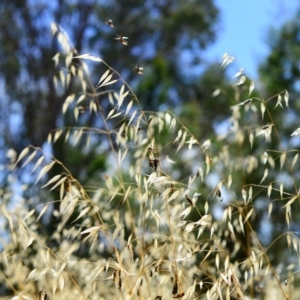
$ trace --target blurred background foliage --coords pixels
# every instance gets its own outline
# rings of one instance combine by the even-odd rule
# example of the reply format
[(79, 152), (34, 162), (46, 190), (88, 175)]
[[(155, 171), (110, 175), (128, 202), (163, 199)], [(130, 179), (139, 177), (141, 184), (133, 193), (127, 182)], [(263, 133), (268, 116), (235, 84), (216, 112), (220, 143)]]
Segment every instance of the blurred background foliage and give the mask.
[[(241, 141), (215, 137), (226, 131), (230, 130), (232, 107), (249, 98), (249, 87), (232, 86), (232, 80), (220, 66), (219, 62), (208, 64), (201, 55), (218, 38), (219, 18), (221, 13), (213, 0), (196, 1), (192, 0), (104, 1), (99, 0), (75, 1), (62, 0), (52, 1), (14, 1), (2, 0), (0, 4), (0, 76), (2, 91), (0, 107), (0, 138), (1, 164), (5, 165), (7, 161), (5, 154), (8, 149), (15, 149), (17, 153), (30, 144), (39, 147), (46, 147), (56, 158), (64, 163), (83, 185), (96, 185), (109, 170), (109, 145), (103, 141), (103, 137), (93, 141), (92, 146), (84, 152), (79, 144), (76, 148), (61, 140), (51, 146), (47, 144), (48, 133), (59, 127), (70, 127), (76, 125), (73, 116), (63, 116), (61, 110), (65, 97), (78, 90), (78, 83), (73, 77), (67, 89), (56, 89), (53, 80), (58, 71), (54, 66), (53, 57), (61, 48), (50, 32), (50, 22), (57, 22), (68, 34), (74, 53), (90, 53), (100, 57), (121, 74), (135, 91), (143, 109), (151, 111), (172, 111), (198, 140), (203, 141), (210, 138), (213, 146), (210, 154), (213, 158), (223, 151), (228, 151), (232, 157), (231, 169), (234, 180), (233, 185), (240, 188), (254, 182), (260, 183), (265, 167), (259, 162), (255, 172), (247, 172), (243, 167), (239, 169), (234, 166), (250, 156), (261, 157), (265, 151), (265, 142), (255, 139), (252, 151), (247, 137), (253, 131), (252, 124), (275, 123), (279, 138), (274, 136), (268, 147), (280, 151), (288, 150), (290, 135), (299, 125), (298, 117), (300, 108), (299, 95), (300, 90), (299, 79), (300, 70), (299, 53), (299, 13), (279, 30), (271, 30), (269, 39), (270, 53), (259, 67), (259, 91), (255, 90), (251, 97), (265, 99), (288, 90), (291, 99), (287, 116), (280, 106), (275, 108), (278, 97), (267, 103), (273, 118), (267, 113), (263, 122), (250, 110), (240, 110), (246, 121), (240, 128), (246, 137)], [(285, 217), (279, 205), (275, 207), (270, 222), (266, 222), (269, 199), (257, 196), (255, 205), (259, 207), (254, 230), (264, 238), (266, 245), (275, 239), (286, 225)], [(298, 193), (299, 171), (295, 172), (293, 177), (287, 172), (279, 173), (270, 171), (268, 180), (275, 182), (286, 181), (286, 192)], [(187, 164), (194, 165), (193, 157), (184, 161), (179, 157), (170, 157), (176, 161), (180, 180), (190, 176)], [(104, 130), (106, 125), (92, 116), (82, 115), (79, 120), (84, 124)], [(270, 257), (275, 263), (280, 262), (284, 256), (280, 249), (285, 241), (278, 240), (279, 247), (272, 247)], [(95, 85), (105, 69), (91, 63), (91, 80)], [(249, 235), (241, 238), (245, 245), (240, 254), (242, 260), (249, 255), (251, 248)], [(26, 169), (16, 171), (19, 182), (32, 183)], [(7, 180), (9, 171), (4, 168), (1, 175), (2, 188), (10, 184)], [(128, 37), (128, 47), (115, 40), (116, 34)], [(45, 226), (50, 234), (55, 230), (55, 217)], [(293, 216), (291, 229), (298, 231), (299, 216)], [(163, 130), (159, 139), (162, 145), (167, 140), (168, 132)], [(141, 77), (134, 71), (137, 64), (144, 68), (144, 73)], [(207, 187), (198, 185), (203, 195), (210, 193)], [(33, 189), (23, 195), (30, 198), (37, 192)], [(102, 108), (107, 112), (112, 108), (104, 103)], [(58, 171), (54, 167), (48, 177), (54, 176)], [(260, 102), (253, 100), (253, 104), (260, 110)], [(278, 165), (279, 155), (274, 153), (274, 159)], [(237, 190), (235, 197), (241, 198), (241, 191)], [(54, 201), (53, 209), (58, 209), (59, 203)], [(294, 143), (293, 147), (298, 150), (300, 143)], [(53, 192), (53, 200), (59, 196)], [(213, 94), (218, 88), (220, 93)], [(103, 100), (99, 95), (99, 104)], [(49, 194), (45, 200), (49, 202)]]

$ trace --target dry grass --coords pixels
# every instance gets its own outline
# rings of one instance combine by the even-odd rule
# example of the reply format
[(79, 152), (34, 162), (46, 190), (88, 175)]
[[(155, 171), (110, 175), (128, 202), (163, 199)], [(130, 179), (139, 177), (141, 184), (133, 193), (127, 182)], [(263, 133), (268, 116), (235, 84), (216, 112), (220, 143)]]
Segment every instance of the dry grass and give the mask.
[[(75, 147), (84, 142), (87, 149), (93, 144), (101, 140), (108, 155), (110, 170), (107, 175), (96, 179), (94, 186), (83, 186), (64, 164), (42, 149), (29, 146), (17, 157), (11, 156), (11, 162), (7, 167), (12, 170), (11, 182), (15, 181), (13, 172), (17, 167), (29, 168), (34, 175), (36, 185), (47, 178), (40, 190), (41, 198), (33, 210), (27, 211), (26, 199), (17, 199), (18, 205), (10, 206), (10, 200), (14, 191), (3, 191), (1, 227), (5, 234), (1, 237), (0, 276), (2, 284), (16, 295), (10, 299), (72, 299), (265, 299), (296, 299), (299, 292), (294, 285), (296, 265), (274, 266), (270, 263), (269, 250), (275, 241), (265, 248), (253, 228), (259, 208), (254, 205), (254, 200), (261, 197), (269, 198), (268, 215), (272, 215), (273, 205), (279, 202), (285, 214), (287, 225), (291, 222), (292, 208), (299, 204), (298, 188), (293, 195), (285, 191), (284, 182), (267, 181), (271, 172), (281, 172), (285, 167), (293, 179), (293, 168), (297, 163), (298, 151), (289, 149), (279, 152), (268, 150), (269, 138), (279, 138), (275, 123), (243, 125), (243, 110), (259, 117), (252, 119), (257, 120), (267, 114), (272, 117), (269, 103), (276, 99), (283, 107), (288, 107), (288, 92), (268, 100), (252, 98), (233, 107), (230, 119), (233, 125), (227, 135), (222, 137), (224, 144), (217, 152), (210, 140), (203, 141), (197, 140), (172, 112), (148, 112), (143, 110), (134, 92), (121, 76), (101, 59), (90, 55), (78, 55), (70, 46), (64, 32), (53, 24), (53, 30), (61, 43), (62, 51), (55, 56), (56, 64), (62, 66), (54, 80), (58, 89), (65, 90), (74, 78), (80, 83), (81, 92), (69, 95), (61, 106), (63, 114), (73, 113), (75, 121), (79, 121), (82, 112), (94, 114), (101, 125), (101, 129), (81, 126), (60, 128), (48, 134), (48, 142), (53, 145), (59, 138)], [(245, 157), (234, 156), (229, 150), (231, 141), (249, 150), (256, 139), (265, 144), (265, 154), (251, 153)], [(283, 229), (282, 234), (278, 239), (287, 238), (287, 246), (294, 261), (298, 261), (299, 241), (296, 234)], [(239, 186), (238, 171), (253, 173), (263, 165), (264, 171), (261, 181)], [(87, 62), (96, 63), (106, 68), (97, 85), (93, 85), (90, 80)], [(43, 234), (41, 219), (46, 224), (50, 213), (56, 214), (59, 223), (55, 232), (51, 237)], [(60, 211), (52, 211), (53, 202), (43, 198), (51, 190), (59, 190)], [(233, 86), (247, 85), (249, 80), (239, 73)], [(47, 175), (54, 165), (61, 167), (61, 172), (48, 179)], [(223, 218), (218, 220), (214, 213), (214, 202), (222, 210)], [(234, 58), (224, 55), (221, 67), (226, 67)], [(177, 166), (181, 161), (184, 166), (184, 174), (191, 173), (183, 179)], [(246, 259), (241, 260), (238, 255), (242, 247), (247, 255)], [(253, 81), (247, 87), (251, 96), (255, 88)], [(89, 251), (87, 256), (79, 256), (80, 251)], [(105, 107), (112, 107), (108, 112), (102, 108), (105, 102)], [(217, 182), (209, 178), (219, 178)]]

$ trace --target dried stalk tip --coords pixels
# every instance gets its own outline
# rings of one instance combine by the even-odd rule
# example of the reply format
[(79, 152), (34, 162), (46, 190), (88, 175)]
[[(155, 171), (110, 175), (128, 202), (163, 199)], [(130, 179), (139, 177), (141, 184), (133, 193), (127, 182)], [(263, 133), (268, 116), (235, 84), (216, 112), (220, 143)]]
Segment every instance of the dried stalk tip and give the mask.
[(170, 187), (170, 191), (169, 195), (171, 196), (173, 194), (174, 190), (173, 188), (174, 188), (173, 184), (171, 182)]
[(66, 192), (68, 192), (69, 194), (70, 188), (70, 180), (67, 178), (65, 181), (65, 188)]
[(214, 191), (214, 197), (216, 197), (220, 199), (221, 202), (223, 200), (221, 192), (219, 188), (217, 186)]
[(108, 19), (105, 23), (107, 25), (111, 27), (112, 28), (114, 28), (114, 25), (112, 19)]
[(118, 35), (117, 33), (115, 40), (117, 40), (125, 46), (129, 45), (128, 44), (128, 37), (122, 36), (124, 35)]
[(178, 298), (182, 298), (185, 294), (186, 293), (182, 292), (176, 295), (173, 295), (173, 298), (178, 299)]
[(139, 64), (136, 66), (135, 67), (135, 72), (140, 75), (143, 75), (143, 67), (140, 67)]
[(149, 166), (153, 168), (155, 172), (157, 169), (160, 161), (159, 160), (155, 158), (156, 159), (149, 159)]
[(193, 203), (191, 198), (186, 194), (185, 196), (190, 205), (193, 206)]
[(178, 285), (177, 281), (175, 281), (172, 292), (172, 295), (176, 295), (178, 292)]
[(151, 279), (153, 276), (153, 274), (152, 270), (149, 270), (150, 275), (149, 273)]
[(39, 300), (48, 300), (49, 298), (47, 292), (45, 290), (41, 290), (39, 293)]
[(113, 280), (116, 286), (120, 291), (122, 287), (121, 271), (119, 270), (115, 270), (113, 273)]

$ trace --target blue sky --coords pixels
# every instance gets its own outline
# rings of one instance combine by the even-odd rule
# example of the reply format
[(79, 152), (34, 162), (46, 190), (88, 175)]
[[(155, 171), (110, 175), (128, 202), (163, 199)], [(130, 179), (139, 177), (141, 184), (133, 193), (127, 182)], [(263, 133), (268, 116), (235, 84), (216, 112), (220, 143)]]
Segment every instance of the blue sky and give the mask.
[(235, 65), (234, 72), (243, 67), (246, 73), (253, 79), (257, 79), (257, 70), (258, 62), (263, 60), (270, 51), (266, 43), (268, 30), (271, 26), (279, 28), (286, 20), (292, 18), (299, 4), (299, 0), (215, 0), (217, 5), (220, 9), (221, 13), (220, 28), (216, 43), (211, 46), (207, 52), (207, 56), (213, 60), (220, 60), (223, 54), (227, 52), (235, 57)]

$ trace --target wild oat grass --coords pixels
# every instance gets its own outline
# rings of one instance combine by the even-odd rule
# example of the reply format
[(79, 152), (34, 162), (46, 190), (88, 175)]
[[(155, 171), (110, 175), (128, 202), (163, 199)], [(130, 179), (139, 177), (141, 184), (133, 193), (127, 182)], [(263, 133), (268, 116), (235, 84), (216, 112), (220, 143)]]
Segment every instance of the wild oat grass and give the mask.
[[(61, 46), (61, 52), (53, 57), (59, 72), (54, 80), (58, 90), (66, 91), (73, 79), (81, 88), (80, 92), (68, 95), (62, 106), (63, 115), (73, 114), (78, 126), (59, 128), (49, 133), (48, 143), (53, 146), (59, 138), (67, 143), (85, 149), (100, 142), (107, 155), (109, 170), (86, 187), (65, 165), (43, 149), (29, 146), (16, 157), (10, 154), (11, 161), (7, 167), (12, 173), (10, 180), (14, 182), (14, 170), (21, 167), (29, 169), (37, 186), (43, 182), (34, 201), (30, 199), (18, 199), (11, 205), (14, 189), (3, 191), (1, 210), (4, 216), (1, 220), (2, 231), (0, 271), (2, 286), (15, 295), (4, 299), (96, 299), (297, 299), (299, 292), (293, 284), (297, 274), (295, 265), (271, 265), (268, 251), (276, 240), (265, 247), (253, 227), (255, 216), (261, 208), (253, 204), (258, 197), (269, 199), (268, 216), (272, 215), (273, 205), (280, 203), (288, 226), (291, 221), (292, 207), (297, 207), (299, 201), (298, 190), (293, 194), (285, 192), (284, 182), (268, 180), (270, 173), (288, 171), (293, 178), (293, 170), (298, 160), (298, 151), (288, 148), (284, 151), (267, 150), (271, 137), (280, 141), (275, 123), (264, 123), (265, 113), (272, 117), (269, 104), (275, 100), (277, 106), (288, 107), (289, 96), (287, 90), (273, 98), (266, 100), (251, 96), (256, 84), (240, 72), (232, 83), (234, 88), (246, 87), (249, 99), (240, 99), (229, 118), (232, 125), (227, 134), (207, 140), (198, 140), (172, 111), (158, 112), (145, 111), (129, 84), (99, 57), (87, 54), (80, 55), (69, 43), (69, 39), (61, 28), (53, 23), (53, 32)], [(286, 239), (291, 257), (298, 261), (299, 241), (297, 235), (283, 228), (279, 239)], [(262, 165), (264, 170), (262, 180), (242, 186), (236, 174), (256, 172)], [(105, 69), (96, 85), (91, 84), (88, 63), (97, 64)], [(100, 127), (93, 128), (80, 124), (81, 113), (94, 114)], [(54, 214), (58, 221), (56, 231), (50, 237), (42, 224), (46, 224), (50, 214)], [(247, 148), (249, 152), (246, 157), (239, 157), (230, 151), (232, 143)], [(263, 153), (252, 153), (251, 146), (258, 141), (266, 146)], [(50, 179), (47, 175), (55, 165), (62, 170)], [(220, 67), (226, 67), (234, 59), (226, 54)], [(48, 200), (50, 191), (59, 191), (59, 198)], [(249, 125), (246, 113), (251, 113), (257, 122)], [(248, 257), (241, 259), (238, 254), (242, 247)], [(59, 211), (53, 211), (53, 202), (60, 202)], [(142, 67), (137, 65), (137, 73), (142, 76)], [(222, 215), (221, 219), (213, 212), (217, 209)], [(299, 136), (299, 129), (295, 130), (293, 137)], [(223, 147), (215, 146), (221, 140)], [(184, 169), (178, 169), (179, 162)]]

